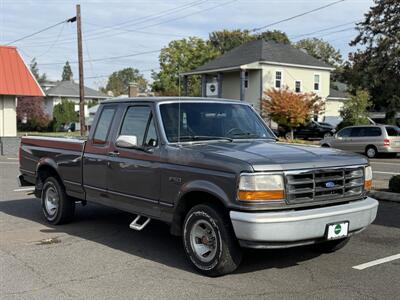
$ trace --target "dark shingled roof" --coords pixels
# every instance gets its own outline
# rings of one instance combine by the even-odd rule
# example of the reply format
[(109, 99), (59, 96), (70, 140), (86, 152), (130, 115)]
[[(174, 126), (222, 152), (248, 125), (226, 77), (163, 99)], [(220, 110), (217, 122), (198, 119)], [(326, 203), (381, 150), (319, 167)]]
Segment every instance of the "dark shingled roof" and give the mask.
[(280, 43), (273, 41), (256, 40), (244, 44), (235, 48), (228, 52), (210, 61), (194, 70), (195, 71), (202, 71), (227, 68), (234, 67), (260, 61), (269, 61), (279, 63), (302, 65), (327, 68), (332, 68), (332, 66), (327, 64), (324, 62), (313, 57), (301, 50), (293, 47), (289, 44)]
[[(74, 82), (75, 81), (69, 80), (71, 81), (65, 81), (55, 82), (55, 86), (52, 87), (45, 91), (46, 96), (66, 96), (75, 97), (79, 98), (79, 84)], [(85, 86), (84, 89), (85, 98), (108, 98), (110, 97), (100, 92)]]

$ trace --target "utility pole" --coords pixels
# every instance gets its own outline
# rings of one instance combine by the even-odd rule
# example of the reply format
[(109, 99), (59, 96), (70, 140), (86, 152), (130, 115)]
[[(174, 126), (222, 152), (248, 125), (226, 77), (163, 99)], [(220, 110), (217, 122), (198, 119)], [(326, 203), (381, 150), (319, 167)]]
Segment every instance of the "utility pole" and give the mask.
[(83, 59), (82, 42), (81, 19), (80, 4), (76, 4), (76, 9), (77, 33), (78, 49), (78, 54), (79, 76), (79, 93), (80, 97), (79, 112), (80, 132), (81, 136), (84, 136), (86, 131), (85, 124), (85, 114), (84, 110), (85, 106), (84, 97), (84, 86), (83, 63)]

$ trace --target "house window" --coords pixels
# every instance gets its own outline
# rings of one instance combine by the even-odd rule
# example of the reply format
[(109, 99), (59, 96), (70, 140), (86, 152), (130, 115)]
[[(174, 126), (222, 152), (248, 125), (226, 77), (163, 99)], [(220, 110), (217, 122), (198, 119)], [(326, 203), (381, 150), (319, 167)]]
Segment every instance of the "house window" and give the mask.
[(281, 88), (282, 84), (282, 72), (280, 71), (276, 71), (275, 76), (275, 88)]
[(314, 89), (315, 91), (319, 91), (320, 89), (320, 76), (319, 74), (315, 74), (314, 77)]
[(244, 87), (247, 88), (248, 88), (249, 84), (249, 72), (247, 71), (245, 72)]
[(295, 83), (295, 91), (296, 93), (300, 93), (301, 91), (301, 81), (296, 80)]

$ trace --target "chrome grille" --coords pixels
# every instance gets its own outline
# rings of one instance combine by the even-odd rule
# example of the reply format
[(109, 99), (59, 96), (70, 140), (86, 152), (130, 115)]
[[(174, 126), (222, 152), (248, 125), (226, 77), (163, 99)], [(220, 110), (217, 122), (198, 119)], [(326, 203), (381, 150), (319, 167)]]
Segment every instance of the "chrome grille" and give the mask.
[(314, 201), (334, 200), (354, 196), (361, 195), (363, 191), (364, 179), (364, 167), (345, 167), (343, 168), (313, 169), (309, 170), (291, 171), (285, 172), (286, 182), (286, 193), (288, 202), (293, 204)]

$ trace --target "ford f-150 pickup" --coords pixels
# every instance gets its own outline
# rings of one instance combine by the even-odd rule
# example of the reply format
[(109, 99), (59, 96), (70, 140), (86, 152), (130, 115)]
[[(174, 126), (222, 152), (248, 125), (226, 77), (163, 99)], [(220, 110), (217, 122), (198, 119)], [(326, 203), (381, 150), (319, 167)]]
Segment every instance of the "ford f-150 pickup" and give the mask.
[(243, 248), (282, 248), (312, 244), (316, 251), (327, 252), (338, 250), (348, 242), (350, 237), (366, 228), (376, 217), (378, 202), (366, 195), (372, 184), (372, 171), (367, 159), (362, 156), (338, 150), (277, 142), (274, 134), (250, 105), (239, 101), (190, 97), (184, 98), (143, 98), (108, 100), (100, 105), (87, 140), (66, 138), (22, 137), (20, 149), (20, 184), (35, 186), (35, 195), (40, 198), (44, 217), (52, 224), (61, 224), (72, 220), (76, 203), (93, 202), (120, 209), (135, 214), (130, 228), (142, 231), (152, 218), (169, 224), (171, 234), (181, 236), (188, 259), (199, 272), (211, 276), (221, 275), (234, 271), (241, 262)]

